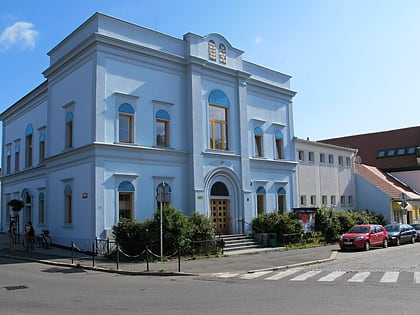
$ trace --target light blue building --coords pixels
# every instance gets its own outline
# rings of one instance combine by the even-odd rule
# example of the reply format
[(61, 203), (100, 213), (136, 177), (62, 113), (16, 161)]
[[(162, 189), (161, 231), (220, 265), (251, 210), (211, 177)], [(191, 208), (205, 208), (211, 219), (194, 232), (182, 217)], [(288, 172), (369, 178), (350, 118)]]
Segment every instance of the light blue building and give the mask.
[(31, 220), (37, 230), (48, 228), (56, 242), (67, 245), (73, 240), (84, 246), (90, 246), (92, 238), (111, 236), (111, 230), (121, 216), (142, 220), (150, 217), (161, 202), (168, 202), (188, 214), (196, 211), (211, 217), (222, 234), (250, 233), (252, 219), (259, 213), (278, 211), (288, 212), (296, 205), (296, 169), (293, 126), (292, 102), (295, 92), (290, 89), (290, 76), (243, 60), (243, 51), (235, 48), (220, 34), (200, 36), (188, 32), (181, 40), (124, 21), (96, 13), (49, 52), (50, 66), (44, 72), (46, 81), (3, 112), (0, 117), (3, 123), (2, 210), (3, 232), (7, 227), (9, 210), (6, 202), (15, 198), (24, 200), (23, 221)]

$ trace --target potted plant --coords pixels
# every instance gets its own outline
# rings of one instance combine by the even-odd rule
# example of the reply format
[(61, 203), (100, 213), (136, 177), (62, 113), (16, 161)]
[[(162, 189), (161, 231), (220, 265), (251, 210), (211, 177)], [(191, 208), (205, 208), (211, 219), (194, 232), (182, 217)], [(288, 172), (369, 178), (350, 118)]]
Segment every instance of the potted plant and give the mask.
[(8, 206), (10, 206), (11, 207), (13, 211), (17, 212), (21, 210), (24, 206), (24, 202), (21, 200), (13, 199), (8, 202)]

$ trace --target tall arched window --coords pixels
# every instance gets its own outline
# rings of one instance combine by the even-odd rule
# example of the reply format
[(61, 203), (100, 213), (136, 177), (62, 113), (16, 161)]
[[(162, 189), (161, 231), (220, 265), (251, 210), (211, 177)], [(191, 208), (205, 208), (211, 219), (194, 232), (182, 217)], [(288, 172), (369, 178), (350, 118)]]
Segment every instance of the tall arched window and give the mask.
[(33, 128), (31, 124), (29, 124), (26, 129), (25, 134), (25, 167), (31, 167), (32, 165), (32, 161), (33, 145), (32, 141), (33, 135)]
[(133, 208), (133, 203), (134, 193), (135, 189), (131, 182), (127, 181), (124, 181), (119, 184), (118, 188), (119, 202), (119, 218), (133, 219), (134, 218), (133, 213), (134, 213)]
[(229, 147), (228, 142), (228, 137), (229, 123), (228, 125), (229, 114), (228, 110), (230, 105), (227, 97), (221, 90), (215, 90), (210, 93), (208, 101), (209, 101), (209, 113), (210, 135), (210, 148), (218, 150), (228, 150)]
[(257, 189), (256, 193), (257, 199), (257, 215), (261, 215), (265, 213), (265, 198), (266, 192), (264, 188), (265, 187), (259, 186)]
[(65, 203), (64, 207), (65, 209), (64, 218), (65, 224), (72, 224), (72, 188), (68, 183), (66, 186), (65, 184), (64, 193)]
[(119, 114), (119, 142), (129, 143), (133, 143), (134, 141), (133, 137), (134, 133), (134, 116), (135, 112), (133, 108), (130, 104), (126, 103), (124, 103), (120, 105), (118, 110)]
[(209, 59), (215, 61), (216, 61), (216, 45), (214, 41), (212, 40), (210, 40), (208, 44), (209, 52)]
[(279, 130), (275, 132), (275, 145), (276, 149), (277, 159), (282, 159), (284, 158), (283, 154), (283, 135), (281, 131)]
[(226, 64), (226, 50), (225, 45), (221, 44), (219, 46), (219, 61), (224, 64)]
[(68, 148), (72, 148), (73, 146), (73, 114), (70, 110), (69, 112), (67, 112), (65, 120), (66, 122), (66, 132), (65, 147)]
[(39, 163), (42, 163), (44, 161), (45, 157), (45, 134), (43, 133), (41, 133), (39, 137)]
[(164, 110), (159, 110), (156, 114), (155, 119), (156, 117), (156, 145), (159, 147), (169, 147), (170, 145), (170, 131), (169, 127), (170, 117), (168, 113)]
[(263, 157), (263, 130), (259, 127), (255, 127), (254, 130), (255, 149), (255, 156), (258, 157)]
[(15, 157), (14, 161), (15, 165), (15, 170), (16, 172), (19, 171), (20, 157), (20, 146), (19, 144), (15, 144)]
[(284, 214), (286, 209), (286, 192), (284, 188), (282, 187), (280, 187), (277, 192), (277, 209), (280, 214)]

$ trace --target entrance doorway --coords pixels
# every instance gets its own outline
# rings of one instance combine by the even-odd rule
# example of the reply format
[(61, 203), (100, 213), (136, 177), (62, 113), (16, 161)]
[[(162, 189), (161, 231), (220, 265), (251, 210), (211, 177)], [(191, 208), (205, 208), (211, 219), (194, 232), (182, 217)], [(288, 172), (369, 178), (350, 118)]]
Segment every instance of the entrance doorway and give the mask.
[(222, 234), (231, 234), (231, 217), (230, 200), (229, 193), (228, 189), (225, 184), (219, 181), (214, 184), (211, 189), (210, 205), (210, 209), (212, 221), (216, 227), (218, 232)]

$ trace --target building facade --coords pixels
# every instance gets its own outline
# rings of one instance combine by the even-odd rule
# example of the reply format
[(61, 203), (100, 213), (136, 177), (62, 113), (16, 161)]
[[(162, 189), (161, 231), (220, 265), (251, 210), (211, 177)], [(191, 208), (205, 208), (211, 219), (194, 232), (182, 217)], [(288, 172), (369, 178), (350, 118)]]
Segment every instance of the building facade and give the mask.
[(357, 209), (357, 199), (355, 183), (355, 175), (354, 162), (358, 150), (296, 138), (295, 143), (296, 155), (298, 163), (297, 170), (297, 180), (298, 208), (312, 208), (316, 209), (323, 206), (341, 210), (352, 210)]
[(113, 226), (123, 217), (139, 220), (150, 218), (161, 203), (170, 203), (188, 215), (195, 211), (205, 214), (213, 220), (222, 234), (251, 233), (251, 221), (257, 214), (279, 210), (288, 212), (296, 205), (296, 169), (293, 127), (292, 102), (295, 92), (290, 89), (290, 76), (242, 60), (243, 51), (233, 47), (223, 36), (216, 34), (201, 36), (190, 33), (179, 39), (101, 14), (96, 13), (49, 52), (50, 65), (43, 74), (47, 80), (14, 104), (0, 115), (3, 124), (2, 229), (6, 230), (10, 211), (6, 205), (10, 199), (21, 199), (26, 204), (21, 214), (21, 225), (30, 219), (38, 230), (46, 228), (50, 230), (55, 243), (69, 245), (72, 239), (81, 247), (89, 247), (95, 237), (109, 237)]

